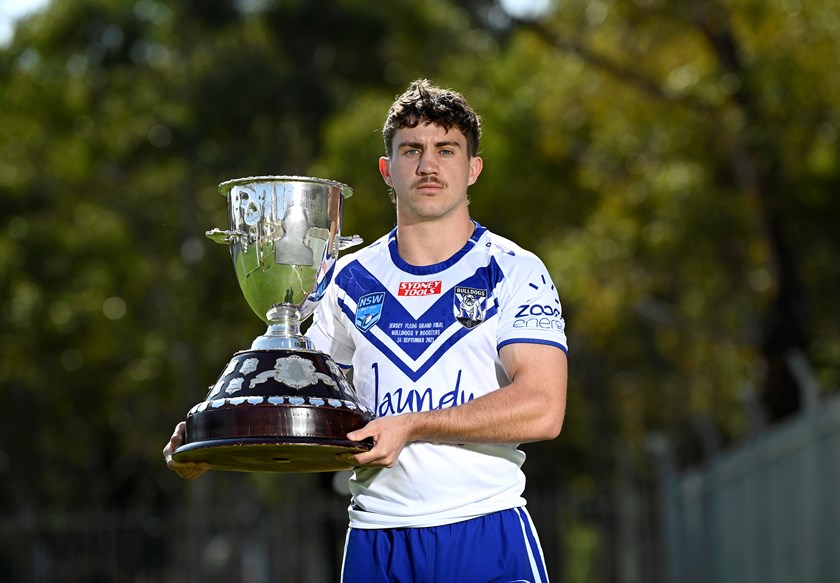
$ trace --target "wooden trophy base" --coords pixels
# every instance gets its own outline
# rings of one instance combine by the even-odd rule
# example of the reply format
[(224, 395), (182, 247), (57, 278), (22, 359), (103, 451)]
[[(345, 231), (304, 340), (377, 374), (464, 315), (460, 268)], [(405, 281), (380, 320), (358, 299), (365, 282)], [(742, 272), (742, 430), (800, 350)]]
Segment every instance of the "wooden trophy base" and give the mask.
[(330, 472), (351, 469), (355, 466), (348, 457), (369, 450), (370, 446), (366, 444), (359, 445), (355, 442), (345, 441), (345, 445), (337, 443), (296, 443), (281, 439), (230, 439), (193, 443), (178, 449), (173, 456), (174, 460), (182, 462), (198, 462), (209, 463), (212, 469), (232, 471), (257, 472)]
[(236, 354), (204, 401), (195, 406), (187, 415), (185, 443), (172, 454), (173, 461), (208, 463), (212, 469), (235, 471), (286, 472), (324, 472), (345, 470), (355, 466), (349, 456), (372, 449), (372, 443), (349, 441), (346, 434), (363, 427), (374, 417), (373, 412), (357, 403), (354, 390), (332, 360), (325, 354), (314, 351), (274, 349), (244, 351)]

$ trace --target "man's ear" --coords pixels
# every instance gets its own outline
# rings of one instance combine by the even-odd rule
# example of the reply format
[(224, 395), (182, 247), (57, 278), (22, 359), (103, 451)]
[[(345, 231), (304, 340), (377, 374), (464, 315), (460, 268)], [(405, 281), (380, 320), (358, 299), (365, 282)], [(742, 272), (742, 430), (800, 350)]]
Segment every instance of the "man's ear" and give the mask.
[(482, 170), (483, 166), (483, 159), (478, 156), (471, 157), (469, 162), (470, 166), (468, 185), (472, 185), (476, 182), (478, 177)]
[(390, 166), (390, 159), (384, 156), (379, 158), (379, 169), (385, 183), (389, 186), (393, 187), (393, 183), (391, 175)]

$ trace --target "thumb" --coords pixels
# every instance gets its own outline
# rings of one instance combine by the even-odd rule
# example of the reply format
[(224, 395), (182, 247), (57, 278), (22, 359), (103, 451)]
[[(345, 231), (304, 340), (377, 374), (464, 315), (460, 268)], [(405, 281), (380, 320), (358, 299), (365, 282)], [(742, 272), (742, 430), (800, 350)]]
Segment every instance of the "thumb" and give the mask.
[(366, 425), (366, 426), (348, 433), (346, 436), (348, 440), (355, 441), (361, 441), (365, 439), (374, 435), (375, 433), (370, 426), (370, 424)]

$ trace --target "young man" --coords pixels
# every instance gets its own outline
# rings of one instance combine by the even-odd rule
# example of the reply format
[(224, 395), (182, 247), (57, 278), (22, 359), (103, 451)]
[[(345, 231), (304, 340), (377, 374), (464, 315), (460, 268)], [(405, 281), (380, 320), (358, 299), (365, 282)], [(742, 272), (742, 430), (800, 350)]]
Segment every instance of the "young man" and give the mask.
[[(351, 440), (373, 439), (374, 448), (353, 458), (358, 465), (350, 482), (352, 498), (342, 577), (343, 583), (428, 582), (548, 581), (542, 553), (522, 495), (526, 480), (520, 468), (525, 458), (517, 444), (554, 438), (560, 433), (565, 411), (567, 371), (564, 323), (557, 293), (544, 265), (535, 255), (494, 234), (469, 218), (467, 190), (478, 179), (484, 163), (479, 156), (480, 120), (461, 95), (421, 80), (413, 83), (391, 106), (383, 131), (387, 155), (379, 160), (379, 169), (396, 205), (397, 225), (393, 231), (359, 252), (340, 257), (333, 279), (307, 333), (317, 347), (351, 370), (357, 394), (378, 416), (365, 427), (348, 435)], [(183, 477), (196, 477), (205, 467), (169, 463)], [(177, 430), (164, 455), (181, 444)]]

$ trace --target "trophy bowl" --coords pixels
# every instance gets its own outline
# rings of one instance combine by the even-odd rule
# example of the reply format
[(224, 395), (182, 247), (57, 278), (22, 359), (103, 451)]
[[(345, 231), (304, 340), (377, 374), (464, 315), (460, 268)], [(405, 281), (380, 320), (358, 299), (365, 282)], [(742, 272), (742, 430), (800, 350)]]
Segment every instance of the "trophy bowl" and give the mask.
[(371, 449), (371, 443), (348, 441), (347, 433), (365, 426), (375, 415), (359, 401), (354, 388), (330, 356), (314, 349), (310, 341), (300, 333), (300, 323), (312, 314), (330, 282), (339, 251), (363, 242), (358, 236), (341, 237), (344, 200), (353, 194), (349, 186), (334, 181), (300, 176), (261, 176), (230, 180), (219, 184), (219, 192), (227, 197), (230, 230), (208, 230), (207, 237), (221, 244), (229, 245), (237, 279), (245, 299), (257, 315), (269, 325), (265, 334), (256, 338), (249, 349), (235, 353), (204, 399), (187, 413), (185, 442), (171, 456), (178, 462), (203, 462), (215, 469), (237, 471), (311, 472), (336, 471), (353, 467), (348, 456)]

